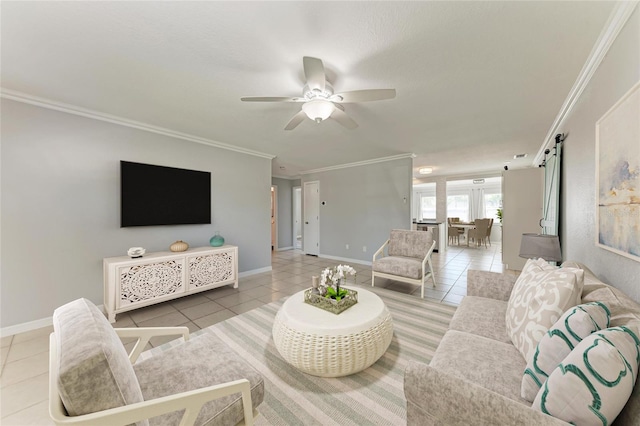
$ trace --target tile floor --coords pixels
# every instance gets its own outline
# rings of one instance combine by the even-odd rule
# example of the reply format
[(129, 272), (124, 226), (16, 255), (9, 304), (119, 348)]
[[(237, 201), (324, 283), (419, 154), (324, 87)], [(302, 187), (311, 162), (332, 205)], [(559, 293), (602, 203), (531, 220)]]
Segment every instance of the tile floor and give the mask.
[[(272, 253), (272, 271), (241, 278), (238, 289), (227, 287), (216, 289), (153, 306), (118, 315), (114, 327), (159, 326), (187, 326), (193, 332), (310, 287), (311, 275), (318, 275), (323, 268), (341, 263), (333, 260), (304, 255), (298, 251), (291, 250)], [(27, 425), (51, 425), (48, 415), (48, 342), (51, 326), (1, 339), (0, 412), (0, 424), (8, 426)], [(471, 248), (451, 246), (442, 254), (434, 253), (433, 258), (437, 287), (425, 286), (425, 298), (457, 305), (466, 293), (466, 272), (468, 268), (503, 272), (500, 244), (495, 243), (490, 248)], [(376, 278), (376, 286), (420, 296), (420, 287)], [(367, 286), (371, 285), (371, 268), (365, 265), (351, 264), (357, 270), (356, 281), (357, 285)], [(151, 346), (158, 346), (167, 340), (157, 339), (150, 342)], [(133, 342), (124, 341), (126, 347), (130, 348)]]

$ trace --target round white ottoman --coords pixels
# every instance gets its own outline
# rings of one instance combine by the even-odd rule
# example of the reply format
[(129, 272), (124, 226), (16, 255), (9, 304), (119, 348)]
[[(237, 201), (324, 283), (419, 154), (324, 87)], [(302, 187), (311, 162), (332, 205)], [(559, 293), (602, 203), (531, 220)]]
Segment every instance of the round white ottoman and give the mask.
[(326, 311), (308, 304), (304, 302), (304, 291), (292, 295), (283, 305), (275, 317), (273, 328), (273, 336), (276, 347), (284, 359), (299, 370), (312, 375), (324, 377), (338, 377), (353, 374), (365, 369), (378, 360), (387, 349), (391, 341), (393, 333), (393, 324), (391, 316), (383, 301), (375, 293), (362, 289), (358, 289), (358, 303), (338, 315)]

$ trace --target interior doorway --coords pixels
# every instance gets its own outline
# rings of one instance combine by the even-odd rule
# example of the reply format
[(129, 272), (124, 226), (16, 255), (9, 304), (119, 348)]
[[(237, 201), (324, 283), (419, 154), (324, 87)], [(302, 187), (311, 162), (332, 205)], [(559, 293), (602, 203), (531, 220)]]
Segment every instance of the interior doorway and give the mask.
[(276, 250), (278, 241), (277, 240), (277, 186), (273, 185), (271, 187), (271, 250)]
[(304, 209), (303, 214), (304, 220), (303, 245), (305, 254), (319, 256), (319, 181), (304, 182)]
[(292, 234), (293, 238), (293, 245), (294, 249), (298, 250), (302, 250), (302, 194), (301, 187), (292, 187), (293, 207), (293, 230)]

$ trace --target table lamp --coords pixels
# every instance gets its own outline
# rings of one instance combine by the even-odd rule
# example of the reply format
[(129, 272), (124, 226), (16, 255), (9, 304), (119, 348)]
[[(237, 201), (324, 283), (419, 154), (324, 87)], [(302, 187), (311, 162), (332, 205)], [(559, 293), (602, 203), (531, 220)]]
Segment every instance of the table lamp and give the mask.
[(561, 262), (562, 258), (559, 240), (558, 236), (554, 235), (547, 235), (528, 233), (522, 234), (520, 251), (519, 256), (525, 258), (541, 258), (549, 262)]

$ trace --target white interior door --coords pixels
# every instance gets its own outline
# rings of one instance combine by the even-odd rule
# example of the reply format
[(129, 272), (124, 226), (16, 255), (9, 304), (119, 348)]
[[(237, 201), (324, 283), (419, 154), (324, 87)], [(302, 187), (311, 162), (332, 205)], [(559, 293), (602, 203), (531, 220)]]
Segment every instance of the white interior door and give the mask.
[(300, 187), (294, 187), (293, 190), (293, 244), (294, 248), (299, 250), (302, 249), (302, 191)]
[(303, 239), (304, 253), (312, 255), (319, 255), (319, 181), (304, 182), (304, 207), (303, 212), (304, 224)]

